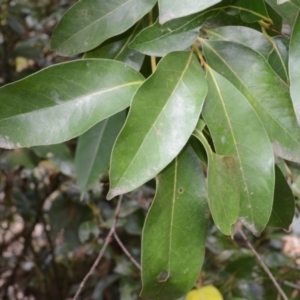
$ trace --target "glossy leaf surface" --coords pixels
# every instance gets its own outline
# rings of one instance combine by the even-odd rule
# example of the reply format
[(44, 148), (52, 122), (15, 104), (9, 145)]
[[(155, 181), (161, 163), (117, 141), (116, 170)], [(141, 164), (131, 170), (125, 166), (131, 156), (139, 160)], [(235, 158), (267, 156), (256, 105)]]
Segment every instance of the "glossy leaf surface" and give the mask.
[(96, 47), (109, 38), (126, 31), (144, 16), (148, 12), (153, 8), (157, 0), (83, 0), (76, 3), (67, 11), (54, 30), (51, 41), (51, 48), (61, 55), (70, 56), (91, 50)]
[(221, 232), (227, 235), (231, 235), (232, 233), (233, 226), (237, 220), (239, 215), (239, 210), (240, 198), (239, 193), (236, 162), (233, 156), (218, 155), (213, 152), (201, 131), (199, 122), (193, 134), (202, 142), (200, 143), (205, 147), (208, 158), (207, 183), (208, 201), (211, 213), (215, 224)]
[[(230, 81), (240, 90), (250, 103), (256, 112), (263, 124), (270, 138), (275, 154), (288, 160), (300, 162), (300, 131), (289, 94), (289, 90), (287, 85), (272, 69), (263, 57), (251, 49), (236, 43), (221, 41), (212, 41), (210, 42), (203, 40), (205, 56), (210, 66)], [(255, 76), (249, 76), (249, 74), (255, 74)]]
[(209, 215), (206, 198), (205, 179), (197, 157), (190, 147), (185, 147), (178, 157), (161, 172), (157, 178), (157, 189), (155, 197), (146, 219), (143, 232), (142, 243), (142, 289), (141, 296), (156, 299), (176, 299), (188, 292), (197, 280), (203, 260), (205, 249), (205, 242)]
[(135, 189), (155, 176), (174, 159), (189, 139), (197, 123), (207, 91), (204, 73), (195, 56), (190, 52), (171, 52), (160, 61), (154, 74), (148, 78), (138, 90), (133, 99), (127, 120), (115, 144), (112, 156), (110, 174), (110, 191), (108, 195), (108, 199)]
[(207, 70), (208, 92), (203, 111), (203, 115), (211, 134), (217, 154), (231, 156), (235, 158), (238, 174), (238, 186), (240, 197), (240, 209), (239, 216), (244, 225), (255, 235), (259, 235), (266, 225), (269, 219), (272, 208), (275, 178), (274, 169), (274, 159), (272, 149), (267, 134), (264, 129), (254, 110), (243, 95), (227, 80), (209, 67)]
[(129, 30), (122, 34), (112, 38), (108, 40), (96, 48), (84, 54), (84, 58), (104, 58), (116, 60), (121, 61), (127, 64), (137, 70), (141, 70), (140, 69), (144, 60), (144, 55), (138, 51), (132, 49), (127, 45), (133, 40), (136, 35), (142, 28), (142, 21), (137, 24)]
[[(45, 145), (58, 143), (68, 140), (81, 134), (100, 121), (128, 107), (134, 93), (143, 81), (143, 77), (135, 70), (120, 62), (106, 60), (90, 59), (70, 62), (52, 66), (22, 80), (4, 87), (0, 89), (0, 147), (9, 148), (29, 147), (35, 145)], [(111, 77), (111, 72), (119, 75)]]
[(178, 0), (158, 0), (159, 10), (159, 24), (163, 24), (173, 19), (176, 19), (181, 17), (190, 15), (204, 10), (207, 8), (212, 6), (217, 3), (221, 2), (221, 0), (213, 0), (209, 1), (201, 0), (196, 1), (192, 0), (184, 0), (186, 1)]
[(205, 30), (210, 40), (227, 41), (238, 43), (253, 49), (262, 55), (267, 58), (269, 54), (273, 49), (271, 43), (266, 39), (262, 33), (258, 31), (248, 27), (242, 26), (222, 26), (224, 27), (219, 27), (212, 29)]
[(297, 116), (298, 122), (300, 125), (300, 78), (299, 74), (300, 66), (300, 11), (295, 22), (290, 42), (289, 53), (289, 64), (290, 86), (290, 91), (294, 106)]
[(163, 56), (170, 52), (180, 50), (184, 50), (188, 48), (195, 40), (199, 34), (199, 29), (202, 25), (205, 20), (210, 17), (214, 13), (208, 12), (210, 13), (192, 15), (178, 19), (172, 20), (162, 26), (157, 20), (153, 25), (148, 27), (142, 31), (136, 36), (134, 40), (129, 46), (139, 51), (148, 55)]
[(267, 225), (271, 227), (276, 227), (288, 230), (291, 223), (292, 223), (295, 212), (295, 202), (294, 197), (292, 191), (280, 169), (276, 166), (275, 170), (276, 178), (275, 183), (275, 187), (274, 200), (273, 207), (270, 219)]
[(111, 153), (113, 145), (125, 121), (126, 115), (124, 111), (123, 111), (100, 122), (79, 137), (77, 147), (76, 149), (75, 162), (76, 177), (79, 185), (84, 192), (87, 189), (89, 185), (93, 183), (99, 176), (107, 170), (109, 166)]

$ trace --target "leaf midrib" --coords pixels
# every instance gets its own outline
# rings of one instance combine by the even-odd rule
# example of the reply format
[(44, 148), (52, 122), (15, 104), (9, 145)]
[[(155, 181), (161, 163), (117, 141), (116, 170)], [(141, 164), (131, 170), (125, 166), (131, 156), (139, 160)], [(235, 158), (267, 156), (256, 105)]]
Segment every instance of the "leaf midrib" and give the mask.
[(255, 224), (254, 219), (253, 211), (251, 201), (250, 199), (251, 197), (249, 193), (249, 189), (247, 183), (247, 182), (242, 164), (242, 162), (237, 144), (235, 137), (233, 128), (231, 123), (230, 120), (222, 94), (220, 90), (217, 82), (214, 76), (214, 75), (209, 67), (207, 67), (207, 69), (210, 73), (212, 79), (217, 91), (225, 116), (227, 120), (228, 126), (229, 126), (231, 135), (234, 142), (234, 145), (237, 156), (237, 159), (239, 163), (242, 176), (244, 184), (244, 188), (245, 186), (247, 190), (243, 189), (244, 193), (246, 191), (248, 203), (250, 207), (252, 220), (253, 224)]
[(123, 176), (121, 176), (116, 185), (116, 186), (120, 183), (127, 173), (131, 166), (135, 160), (143, 145), (145, 141), (150, 133), (152, 129), (155, 125), (157, 121), (164, 112), (165, 109), (168, 104), (170, 99), (174, 94), (178, 87), (189, 66), (193, 56), (193, 52), (191, 51), (185, 67), (180, 77), (179, 78), (177, 83), (173, 89), (173, 90), (165, 104), (161, 110), (161, 111), (153, 122), (153, 124), (148, 131), (136, 152), (136, 153), (131, 161), (131, 162), (123, 174)]
[[(83, 101), (85, 97), (94, 97), (94, 96), (103, 94), (128, 86), (140, 84), (144, 81), (134, 81), (136, 82), (132, 82), (125, 84), (119, 85), (112, 88), (107, 89), (94, 92), (90, 94), (79, 97), (73, 98), (73, 100), (66, 101), (63, 103), (35, 110), (11, 116), (7, 118), (4, 118), (0, 120), (0, 124), (2, 123), (1, 122), (16, 118), (21, 116), (25, 116), (31, 114), (48, 110), (49, 109), (66, 106), (72, 104), (72, 105), (78, 102)], [(30, 90), (30, 92), (33, 92), (39, 95), (41, 95), (52, 100), (50, 101), (53, 101), (53, 99), (48, 97), (33, 90)], [(25, 90), (27, 89), (22, 89)]]
[[(204, 42), (220, 59), (227, 67), (233, 74), (236, 78), (242, 85), (246, 91), (250, 93), (252, 98), (256, 99), (258, 97), (254, 97), (252, 92), (247, 87), (244, 82), (244, 81), (241, 80), (234, 71), (219, 54), (210, 46), (209, 47), (209, 43), (208, 43), (203, 40), (201, 41)], [(285, 127), (282, 127), (281, 123), (279, 123), (275, 117), (271, 114), (269, 110), (266, 109), (260, 101), (255, 101), (255, 103), (261, 106), (265, 112), (269, 115), (273, 122), (277, 123), (278, 126), (300, 146), (300, 142), (299, 141), (295, 139), (293, 135), (290, 135), (289, 131), (286, 130)], [(282, 81), (283, 82), (286, 84), (281, 78), (280, 78)], [(271, 70), (274, 72), (272, 69)], [(245, 95), (244, 96), (247, 98)]]
[(103, 19), (104, 19), (108, 16), (112, 14), (119, 9), (120, 9), (124, 6), (133, 1), (135, 0), (128, 0), (120, 6), (119, 6), (108, 13), (102, 16), (98, 19), (88, 25), (75, 33), (75, 34), (66, 39), (62, 44), (61, 42), (57, 48), (55, 49), (60, 48), (71, 39), (78, 35), (83, 31), (84, 31), (89, 28), (89, 27), (94, 25), (95, 23), (99, 22)]

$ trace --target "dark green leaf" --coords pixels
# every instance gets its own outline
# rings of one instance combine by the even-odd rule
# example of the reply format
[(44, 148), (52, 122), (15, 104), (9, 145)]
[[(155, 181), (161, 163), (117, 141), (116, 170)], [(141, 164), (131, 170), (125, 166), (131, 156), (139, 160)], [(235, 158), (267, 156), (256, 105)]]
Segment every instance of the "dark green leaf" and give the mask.
[(299, 1), (288, 0), (284, 1), (272, 0), (265, 0), (276, 12), (282, 16), (285, 21), (287, 21), (290, 26), (293, 26), (294, 23), (296, 18), (299, 11), (300, 5)]
[(273, 46), (273, 50), (270, 53), (268, 57), (268, 62), (276, 73), (287, 83), (289, 84), (288, 65), (288, 53), (289, 41), (285, 38), (280, 36), (276, 36), (269, 39)]
[(69, 56), (88, 51), (96, 47), (109, 38), (126, 31), (152, 9), (157, 0), (84, 0), (78, 2), (71, 7), (63, 17), (54, 30), (52, 35), (51, 46), (59, 55)]
[(179, 18), (181, 17), (190, 15), (204, 10), (209, 7), (210, 7), (217, 3), (221, 2), (221, 0), (213, 0), (209, 1), (201, 0), (196, 1), (192, 0), (185, 1), (177, 0), (158, 0), (159, 10), (159, 24), (163, 24), (173, 19)]
[(112, 148), (116, 138), (125, 122), (126, 115), (124, 111), (102, 121), (94, 126), (82, 135), (79, 138), (76, 150), (75, 163), (75, 167), (77, 180), (80, 187), (84, 191), (103, 173), (108, 169), (109, 165)]
[(110, 192), (106, 198), (110, 199), (117, 195), (131, 191), (155, 176), (177, 156), (188, 140), (197, 123), (207, 91), (204, 73), (199, 63), (192, 52), (171, 52), (160, 61), (154, 74), (147, 79), (134, 96), (126, 123), (117, 140), (113, 150), (110, 173)]
[(206, 152), (204, 147), (203, 146), (195, 136), (191, 136), (189, 140), (189, 143), (200, 160), (203, 164), (207, 166), (208, 162), (208, 160)]
[(238, 43), (253, 49), (262, 55), (267, 58), (269, 54), (272, 50), (272, 46), (264, 36), (262, 33), (250, 28), (242, 26), (223, 26), (225, 27), (220, 27), (212, 29), (205, 30), (210, 40), (227, 41)]
[[(275, 175), (274, 172), (274, 159), (271, 145), (266, 132), (263, 127), (255, 112), (244, 96), (226, 79), (208, 67), (207, 69), (208, 93), (203, 112), (203, 116), (211, 133), (217, 154), (222, 155), (233, 156), (236, 162), (238, 174), (238, 188), (240, 196), (240, 209), (239, 216), (244, 225), (256, 235), (259, 235), (266, 225), (269, 219), (271, 213), (273, 200)], [(236, 211), (236, 196), (232, 205), (232, 209)], [(233, 163), (227, 161), (229, 169)], [(234, 216), (229, 219), (234, 221)], [(229, 172), (225, 175), (229, 176)]]
[(202, 25), (205, 20), (215, 13), (209, 12), (208, 13), (200, 14), (193, 15), (177, 19), (171, 21), (166, 24), (162, 25), (157, 20), (152, 26), (148, 27), (138, 34), (133, 41), (129, 46), (139, 51), (148, 55), (159, 56), (163, 56), (168, 53), (173, 51), (180, 50), (185, 50), (195, 41), (199, 34), (199, 29)]
[[(29, 147), (35, 145), (55, 144), (68, 140), (81, 134), (100, 121), (128, 107), (133, 95), (143, 80), (142, 76), (135, 70), (120, 62), (107, 60), (91, 59), (68, 62), (47, 68), (18, 82), (8, 85), (0, 89), (0, 147), (9, 148)], [(111, 76), (112, 72), (119, 76)]]
[(271, 216), (267, 226), (273, 227), (277, 227), (282, 228), (288, 230), (290, 225), (292, 222), (295, 212), (295, 204), (294, 197), (292, 191), (280, 169), (276, 165), (275, 172), (276, 176), (275, 185), (274, 201)]
[(205, 243), (209, 214), (206, 200), (205, 179), (197, 158), (190, 147), (186, 147), (172, 163), (157, 176), (157, 189), (155, 198), (149, 211), (144, 225), (142, 244), (142, 280), (143, 288), (141, 293), (142, 297), (149, 297), (153, 299), (176, 299), (188, 292), (196, 281), (198, 277), (203, 260), (205, 249)]
[(257, 0), (253, 1), (245, 0), (238, 0), (234, 2), (233, 6), (236, 7), (240, 8), (240, 12), (242, 20), (248, 23), (255, 22), (265, 19), (269, 18), (267, 10), (265, 4), (264, 0)]
[(300, 124), (300, 78), (299, 74), (300, 66), (300, 12), (299, 12), (294, 26), (290, 42), (289, 53), (289, 64), (290, 86), (290, 91), (294, 106), (297, 116), (298, 121)]
[(194, 134), (201, 142), (205, 148), (208, 158), (207, 183), (208, 197), (208, 201), (210, 209), (214, 222), (219, 230), (226, 235), (233, 235), (233, 227), (239, 216), (240, 197), (239, 193), (236, 162), (233, 156), (223, 156), (214, 154), (200, 129), (198, 125), (194, 132)]
[(288, 160), (300, 162), (300, 131), (289, 94), (289, 89), (287, 85), (272, 69), (263, 57), (251, 49), (236, 43), (221, 41), (213, 41), (209, 42), (203, 39), (203, 45), (206, 58), (210, 66), (234, 84), (243, 94), (248, 100), (261, 120), (270, 138), (275, 154)]
[(144, 60), (144, 55), (138, 51), (135, 50), (128, 47), (129, 43), (133, 40), (136, 35), (142, 28), (142, 22), (139, 22), (133, 27), (131, 29), (120, 35), (112, 38), (108, 40), (104, 43), (98, 47), (84, 54), (84, 58), (104, 58), (116, 60), (121, 61), (127, 64), (137, 70), (141, 70), (140, 69)]

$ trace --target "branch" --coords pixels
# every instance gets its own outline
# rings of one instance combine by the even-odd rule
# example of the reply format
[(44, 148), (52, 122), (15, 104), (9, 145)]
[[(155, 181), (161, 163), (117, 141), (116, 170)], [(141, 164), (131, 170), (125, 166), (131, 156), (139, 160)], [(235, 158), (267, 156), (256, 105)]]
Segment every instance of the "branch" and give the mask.
[(277, 290), (284, 300), (288, 300), (287, 296), (286, 295), (271, 272), (258, 253), (252, 245), (243, 231), (241, 227), (239, 230), (239, 232), (249, 248), (254, 255), (257, 259), (259, 263), (264, 270), (267, 274), (273, 283)]
[(120, 209), (122, 201), (123, 195), (120, 195), (119, 198), (116, 210), (115, 211), (113, 223), (111, 228), (106, 238), (99, 254), (91, 268), (82, 281), (74, 297), (73, 296), (73, 300), (77, 300), (86, 283), (89, 278), (94, 272), (97, 266), (102, 258), (109, 243), (111, 238), (114, 234)]
[(125, 254), (138, 269), (141, 270), (141, 266), (140, 265), (132, 256), (121, 241), (115, 231), (114, 232), (114, 237), (117, 242)]

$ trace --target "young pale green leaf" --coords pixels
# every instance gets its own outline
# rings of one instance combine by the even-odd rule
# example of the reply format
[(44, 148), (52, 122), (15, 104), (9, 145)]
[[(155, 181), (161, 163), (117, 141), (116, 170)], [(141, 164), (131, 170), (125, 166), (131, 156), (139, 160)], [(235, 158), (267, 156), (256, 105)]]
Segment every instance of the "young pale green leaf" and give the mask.
[[(128, 107), (133, 96), (137, 89), (143, 81), (142, 75), (123, 63), (111, 60), (89, 59), (69, 62), (52, 66), (15, 83), (0, 88), (0, 148), (16, 148), (59, 143), (78, 136), (100, 121)], [(111, 74), (118, 74), (118, 76), (111, 76)]]
[(184, 1), (180, 0), (158, 0), (159, 10), (159, 24), (163, 24), (173, 19), (175, 19), (193, 14), (204, 10), (207, 8), (212, 6), (217, 3), (221, 2), (221, 0), (213, 0), (209, 1), (201, 0), (196, 1), (192, 0), (188, 0)]
[(259, 21), (269, 19), (269, 17), (264, 0), (257, 0), (253, 1), (245, 0), (238, 0), (233, 3), (233, 6), (239, 8), (240, 10), (241, 19), (245, 22), (250, 23)]
[(70, 56), (91, 50), (99, 45), (104, 41), (120, 33), (124, 32), (132, 26), (154, 7), (157, 0), (83, 0), (76, 3), (67, 11), (54, 30), (51, 39), (51, 46), (59, 55)]
[(217, 154), (229, 156), (233, 156), (236, 162), (238, 175), (238, 186), (240, 197), (240, 209), (239, 216), (244, 225), (255, 235), (259, 235), (266, 225), (270, 217), (272, 209), (275, 179), (274, 168), (274, 157), (270, 141), (266, 132), (255, 112), (247, 100), (238, 89), (227, 80), (207, 66), (207, 71), (208, 93), (203, 110), (203, 115), (211, 134)]
[(208, 201), (211, 213), (215, 224), (221, 232), (227, 235), (233, 235), (233, 227), (239, 216), (240, 197), (239, 193), (236, 162), (233, 156), (218, 155), (213, 152), (201, 131), (201, 125), (198, 124), (193, 134), (199, 139), (204, 147), (205, 147), (208, 158), (207, 183), (208, 197)]
[(134, 96), (126, 123), (119, 136), (113, 149), (110, 172), (110, 189), (107, 199), (133, 190), (155, 176), (176, 157), (188, 140), (197, 123), (207, 91), (207, 86), (203, 70), (192, 52), (171, 52), (160, 61), (155, 72), (141, 86)]
[(264, 0), (280, 15), (281, 15), (284, 20), (291, 26), (293, 26), (300, 8), (300, 2), (297, 0), (285, 0), (281, 1), (275, 0)]
[(273, 69), (285, 82), (289, 84), (288, 65), (288, 53), (289, 41), (285, 38), (280, 36), (276, 36), (269, 39), (273, 46), (273, 50), (269, 53), (268, 60), (268, 62)]
[(205, 179), (198, 160), (191, 147), (185, 147), (178, 157), (161, 172), (157, 178), (157, 189), (155, 198), (147, 215), (143, 231), (142, 242), (142, 289), (141, 296), (153, 299), (176, 299), (187, 293), (192, 287), (198, 278), (203, 260), (205, 251), (205, 242), (207, 230), (209, 213), (206, 200)]
[(272, 46), (268, 40), (264, 36), (261, 32), (248, 27), (242, 26), (222, 26), (224, 27), (219, 27), (211, 29), (206, 29), (205, 31), (211, 41), (215, 40), (220, 41), (229, 41), (241, 44), (250, 48), (267, 58), (269, 54), (272, 50)]
[(300, 124), (300, 78), (299, 74), (300, 66), (300, 12), (299, 12), (296, 20), (294, 26), (290, 42), (289, 53), (289, 64), (290, 86), (290, 91), (294, 106), (297, 116), (298, 121)]
[(166, 24), (162, 25), (157, 20), (152, 26), (148, 27), (142, 31), (137, 35), (133, 41), (129, 46), (139, 51), (148, 55), (159, 56), (163, 56), (170, 52), (180, 50), (185, 50), (195, 41), (199, 34), (199, 29), (205, 21), (216, 12), (207, 12), (209, 13), (196, 14), (185, 17), (178, 19), (172, 20)]
[(261, 120), (267, 132), (272, 143), (273, 149), (276, 155), (295, 162), (300, 162), (300, 131), (290, 97), (288, 85), (275, 73), (267, 62), (261, 55), (249, 48), (239, 44), (225, 41), (211, 41), (203, 40), (203, 44), (205, 56), (210, 66), (236, 86), (248, 100)]
[(144, 60), (144, 55), (138, 51), (137, 51), (128, 47), (129, 43), (133, 40), (136, 35), (142, 28), (142, 22), (138, 22), (134, 27), (122, 34), (112, 38), (108, 40), (98, 47), (84, 54), (84, 58), (104, 58), (116, 60), (121, 61), (127, 64), (137, 70), (140, 70)]
[(280, 228), (288, 230), (290, 225), (292, 222), (295, 212), (295, 204), (294, 197), (292, 191), (280, 169), (276, 165), (275, 170), (276, 179), (275, 182), (275, 186), (274, 201), (271, 216), (267, 226)]
[(124, 124), (126, 116), (125, 111), (121, 112), (100, 122), (79, 137), (75, 157), (75, 168), (77, 180), (80, 187), (84, 191), (98, 178), (100, 174), (104, 173), (109, 168), (110, 159), (112, 148), (118, 134)]

